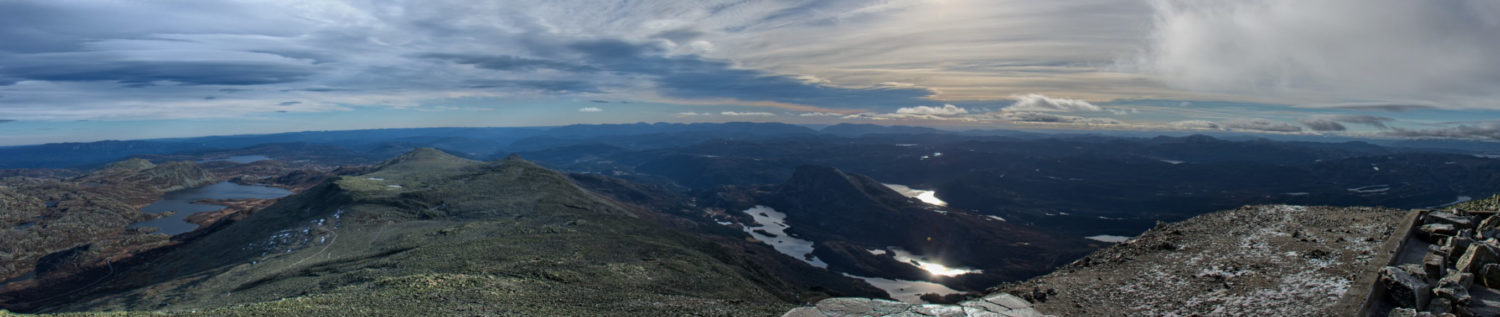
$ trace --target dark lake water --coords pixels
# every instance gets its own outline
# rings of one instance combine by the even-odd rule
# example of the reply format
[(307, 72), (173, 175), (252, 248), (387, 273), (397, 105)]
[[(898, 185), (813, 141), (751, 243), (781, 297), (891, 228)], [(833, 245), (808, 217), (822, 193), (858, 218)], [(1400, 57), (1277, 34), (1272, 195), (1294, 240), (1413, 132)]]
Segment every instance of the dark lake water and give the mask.
[(161, 200), (142, 208), (143, 212), (154, 214), (169, 211), (176, 211), (174, 215), (163, 218), (131, 224), (129, 227), (151, 227), (160, 228), (158, 232), (174, 235), (197, 229), (198, 225), (186, 222), (186, 218), (194, 213), (214, 211), (224, 208), (224, 206), (205, 204), (196, 204), (192, 202), (207, 199), (245, 199), (249, 198), (262, 199), (279, 198), (292, 194), (287, 190), (273, 187), (241, 185), (229, 182), (225, 182), (212, 185), (176, 191), (165, 194)]

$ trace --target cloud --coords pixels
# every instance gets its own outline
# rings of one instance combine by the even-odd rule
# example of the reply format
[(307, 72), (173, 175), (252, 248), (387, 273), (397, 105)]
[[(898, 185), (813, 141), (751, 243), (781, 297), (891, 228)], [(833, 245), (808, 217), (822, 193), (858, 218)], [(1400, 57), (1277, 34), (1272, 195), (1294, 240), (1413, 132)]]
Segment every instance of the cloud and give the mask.
[(835, 117), (844, 116), (845, 114), (836, 113), (822, 112), (807, 112), (798, 114), (798, 116), (805, 117)]
[(1217, 123), (1211, 121), (1201, 120), (1184, 120), (1180, 121), (1176, 121), (1168, 123), (1167, 126), (1175, 129), (1194, 130), (1216, 130), (1221, 129), (1221, 126)]
[(1034, 94), (1015, 95), (1011, 95), (1015, 102), (1003, 110), (1010, 111), (1047, 112), (1091, 112), (1102, 111), (1103, 109), (1084, 100), (1057, 98), (1053, 98), (1038, 94)]
[(1120, 125), (1125, 124), (1117, 119), (1096, 117), (1087, 117), (1064, 115), (1054, 113), (1040, 112), (1025, 112), (1004, 111), (1000, 112), (992, 113), (992, 116), (997, 119), (1014, 122), (1045, 123), (1059, 123), (1074, 124), (1097, 125)]
[(1237, 119), (1226, 121), (1221, 123), (1223, 127), (1230, 129), (1264, 132), (1281, 132), (1285, 133), (1292, 132), (1300, 132), (1304, 129), (1298, 126), (1283, 122), (1267, 120), (1265, 119), (1254, 118), (1252, 119)]
[(1500, 51), (1500, 3), (1488, 0), (1422, 1), (1390, 0), (1332, 0), (1311, 2), (1295, 0), (1239, 0), (1221, 1), (1151, 0), (1155, 16), (1148, 47), (1135, 61), (1140, 71), (1161, 78), (1174, 87), (1205, 91), (1314, 100), (1344, 99), (1381, 100), (1420, 100), (1456, 107), (1493, 107), (1492, 99), (1500, 96), (1500, 64), (1494, 61), (1493, 52)]
[(601, 112), (605, 111), (601, 108), (597, 107), (584, 107), (579, 109), (578, 108), (578, 112)]
[(714, 114), (706, 112), (699, 113), (701, 112), (680, 112), (675, 115), (678, 117), (692, 117), (711, 116)]
[(1394, 118), (1365, 115), (1317, 115), (1302, 119), (1298, 122), (1316, 131), (1344, 131), (1348, 128), (1340, 123), (1345, 123), (1362, 124), (1381, 129), (1388, 129), (1386, 122), (1394, 121)]
[(576, 80), (472, 80), (466, 82), (468, 88), (487, 89), (501, 88), (508, 89), (514, 89), (519, 88), (546, 92), (559, 93), (567, 92), (580, 93), (595, 93), (602, 92), (600, 88), (589, 82)]
[(279, 106), (290, 106), (297, 105), (303, 103), (300, 101), (286, 101), (278, 103)]
[(729, 111), (725, 111), (720, 113), (720, 115), (727, 116), (775, 116), (775, 114), (768, 112), (743, 112)]
[(0, 119), (0, 123), (5, 123), (14, 122), (17, 120), (4, 119)]
[(594, 99), (596, 100), (590, 100), (590, 102), (597, 103), (610, 103), (610, 101), (604, 100), (600, 100)]
[(1333, 108), (1337, 108), (1357, 110), (1369, 110), (1393, 112), (1405, 112), (1419, 110), (1437, 109), (1437, 107), (1431, 105), (1419, 104), (1404, 104), (1382, 103), (1353, 103), (1349, 104), (1341, 104), (1332, 106)]
[(1322, 132), (1327, 131), (1344, 131), (1348, 128), (1336, 121), (1323, 119), (1303, 119), (1298, 122), (1316, 131)]
[(489, 55), (442, 53), (421, 54), (420, 57), (425, 58), (449, 61), (460, 64), (470, 65), (481, 68), (493, 70), (527, 72), (542, 69), (550, 69), (574, 72), (593, 72), (599, 70), (593, 67), (548, 60), (526, 58), (506, 55)]
[(927, 115), (952, 116), (970, 113), (966, 109), (949, 104), (945, 104), (944, 106), (940, 107), (925, 106), (905, 107), (899, 108), (895, 113), (902, 114)]
[(727, 61), (707, 59), (696, 55), (668, 55), (667, 49), (648, 43), (636, 43), (618, 40), (603, 39), (567, 43), (562, 47), (582, 55), (585, 63), (608, 72), (641, 76), (654, 81), (656, 92), (667, 97), (687, 99), (728, 99), (748, 101), (766, 101), (820, 107), (834, 107), (855, 108), (884, 107), (892, 108), (924, 101), (935, 92), (926, 88), (877, 86), (848, 88), (807, 81), (797, 76), (774, 74), (757, 70), (737, 68)]
[(1367, 115), (1315, 115), (1298, 121), (1316, 131), (1344, 131), (1348, 129), (1342, 123), (1364, 124), (1381, 129), (1385, 129), (1389, 127), (1385, 123), (1396, 120), (1392, 118)]
[(1412, 129), (1394, 128), (1390, 131), (1383, 133), (1383, 135), (1404, 137), (1421, 138), (1448, 138), (1477, 139), (1500, 140), (1500, 121), (1489, 121), (1475, 125), (1463, 125), (1452, 127), (1432, 129)]

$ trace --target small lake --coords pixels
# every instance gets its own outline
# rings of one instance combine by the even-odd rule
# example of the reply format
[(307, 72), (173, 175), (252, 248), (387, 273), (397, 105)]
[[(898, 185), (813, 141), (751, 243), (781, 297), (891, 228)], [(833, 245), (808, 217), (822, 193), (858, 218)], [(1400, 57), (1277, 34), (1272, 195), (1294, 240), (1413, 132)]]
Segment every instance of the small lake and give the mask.
[(158, 232), (173, 235), (190, 231), (196, 229), (198, 225), (186, 222), (186, 218), (195, 213), (216, 211), (225, 208), (224, 206), (207, 204), (197, 204), (192, 202), (207, 199), (270, 199), (283, 197), (292, 194), (288, 190), (271, 187), (242, 185), (229, 182), (224, 182), (216, 184), (166, 193), (161, 200), (142, 208), (143, 212), (152, 214), (175, 210), (175, 215), (163, 218), (131, 224), (129, 228), (142, 227), (151, 227), (160, 228)]
[(198, 163), (210, 162), (217, 161), (226, 161), (241, 164), (245, 164), (265, 160), (271, 160), (270, 156), (262, 155), (241, 155), (239, 156), (232, 156), (220, 159), (213, 159), (198, 161)]
[(794, 237), (784, 231), (790, 228), (785, 222), (786, 214), (769, 207), (758, 205), (744, 211), (744, 213), (751, 216), (755, 222), (755, 226), (746, 226), (742, 229), (754, 238), (773, 247), (776, 251), (803, 261), (813, 266), (821, 268), (828, 268), (826, 263), (812, 255), (814, 248), (814, 242)]

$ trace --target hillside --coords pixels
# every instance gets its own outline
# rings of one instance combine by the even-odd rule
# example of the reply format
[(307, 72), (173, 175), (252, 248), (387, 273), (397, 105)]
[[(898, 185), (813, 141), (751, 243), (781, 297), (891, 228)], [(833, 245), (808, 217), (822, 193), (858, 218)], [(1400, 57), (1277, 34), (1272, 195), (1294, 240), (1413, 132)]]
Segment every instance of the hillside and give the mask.
[(41, 300), (12, 302), (11, 310), (50, 312), (83, 311), (163, 311), (183, 313), (300, 315), (305, 316), (411, 312), (439, 315), (470, 314), (531, 315), (657, 315), (668, 314), (761, 316), (779, 313), (795, 303), (830, 295), (786, 282), (708, 240), (660, 225), (638, 214), (639, 209), (583, 189), (564, 176), (516, 157), (490, 162), (470, 161), (430, 149), (414, 151), (381, 164), (379, 169), (364, 175), (339, 177), (163, 253), (149, 261), (122, 268), (96, 285), (81, 291), (34, 295)]

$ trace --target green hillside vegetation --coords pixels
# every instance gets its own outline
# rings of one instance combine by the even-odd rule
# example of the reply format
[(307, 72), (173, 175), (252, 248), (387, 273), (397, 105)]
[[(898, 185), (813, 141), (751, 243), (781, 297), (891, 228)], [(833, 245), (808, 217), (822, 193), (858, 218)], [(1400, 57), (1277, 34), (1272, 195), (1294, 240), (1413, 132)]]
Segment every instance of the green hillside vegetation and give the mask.
[(199, 239), (167, 252), (149, 262), (117, 272), (96, 287), (30, 304), (48, 308), (41, 312), (126, 311), (118, 314), (345, 316), (356, 315), (777, 315), (799, 300), (765, 282), (768, 273), (726, 264), (724, 250), (711, 242), (643, 220), (621, 204), (583, 189), (564, 176), (513, 156), (492, 163), (467, 160), (424, 148), (385, 162), (371, 174), (342, 177), (283, 201)]

